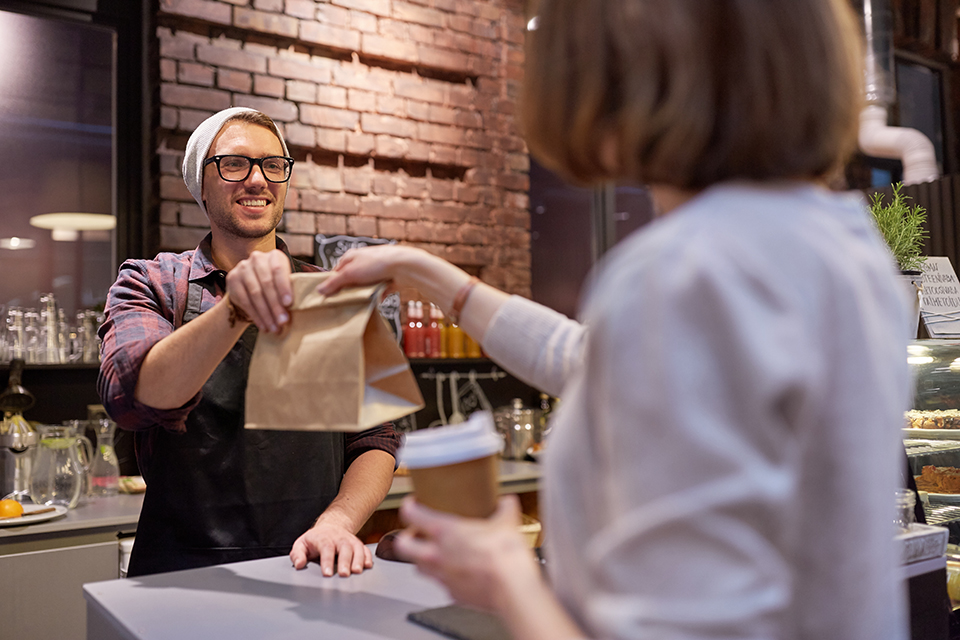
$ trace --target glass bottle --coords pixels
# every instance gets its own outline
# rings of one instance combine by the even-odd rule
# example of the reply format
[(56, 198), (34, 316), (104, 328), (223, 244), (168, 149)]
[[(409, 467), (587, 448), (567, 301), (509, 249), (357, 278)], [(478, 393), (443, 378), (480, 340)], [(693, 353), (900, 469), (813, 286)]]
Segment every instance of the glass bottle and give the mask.
[(404, 326), (403, 335), (404, 354), (409, 358), (416, 357), (416, 342), (418, 338), (417, 334), (418, 332), (416, 322), (416, 308), (415, 301), (409, 300), (407, 306), (407, 321)]
[(896, 507), (895, 524), (897, 528), (897, 533), (908, 533), (911, 524), (915, 521), (914, 509), (916, 498), (916, 494), (911, 489), (898, 489), (895, 496)]
[(463, 358), (465, 354), (464, 349), (464, 337), (465, 335), (458, 325), (451, 323), (448, 328), (448, 356), (451, 358)]
[(429, 307), (429, 321), (426, 325), (425, 330), (425, 356), (429, 358), (441, 358), (441, 330), (437, 315), (439, 311), (432, 302)]
[(439, 358), (449, 358), (449, 353), (448, 345), (449, 341), (449, 328), (442, 311), (436, 306), (437, 319), (440, 335), (440, 351)]
[(417, 300), (415, 305), (417, 334), (417, 339), (415, 344), (416, 348), (416, 357), (422, 358), (426, 357), (426, 335), (427, 329), (424, 317), (423, 305), (422, 301)]
[(481, 349), (479, 343), (468, 334), (464, 333), (464, 345), (465, 357), (472, 358), (480, 358), (482, 355)]
[(549, 431), (549, 421), (553, 408), (548, 394), (544, 393), (540, 393), (540, 432), (541, 438)]
[(117, 495), (119, 478), (119, 466), (114, 446), (114, 439), (116, 424), (108, 419), (101, 419), (97, 421), (91, 421), (96, 431), (96, 443), (93, 459), (90, 466), (90, 494), (95, 497), (105, 497)]

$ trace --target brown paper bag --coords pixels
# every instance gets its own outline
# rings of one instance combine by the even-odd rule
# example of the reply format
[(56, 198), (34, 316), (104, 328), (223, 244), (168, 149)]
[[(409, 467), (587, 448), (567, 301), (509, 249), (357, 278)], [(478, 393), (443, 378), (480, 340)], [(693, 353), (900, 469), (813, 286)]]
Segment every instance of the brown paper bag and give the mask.
[(249, 429), (356, 432), (398, 419), (424, 407), (423, 399), (408, 362), (397, 344), (394, 333), (375, 309), (384, 285), (345, 289), (331, 296), (316, 294), (316, 288), (330, 273), (296, 273), (291, 276), (294, 295), (290, 323), (281, 335), (260, 332), (252, 358), (246, 391), (245, 426)]

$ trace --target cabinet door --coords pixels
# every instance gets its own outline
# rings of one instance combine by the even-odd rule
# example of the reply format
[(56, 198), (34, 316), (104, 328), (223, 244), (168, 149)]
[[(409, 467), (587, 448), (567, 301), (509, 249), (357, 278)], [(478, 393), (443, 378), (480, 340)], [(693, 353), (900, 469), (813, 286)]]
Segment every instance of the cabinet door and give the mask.
[(3, 637), (37, 640), (83, 640), (86, 636), (86, 608), (82, 588), (85, 583), (119, 578), (119, 548), (117, 540), (93, 544), (0, 556), (0, 618), (3, 622)]

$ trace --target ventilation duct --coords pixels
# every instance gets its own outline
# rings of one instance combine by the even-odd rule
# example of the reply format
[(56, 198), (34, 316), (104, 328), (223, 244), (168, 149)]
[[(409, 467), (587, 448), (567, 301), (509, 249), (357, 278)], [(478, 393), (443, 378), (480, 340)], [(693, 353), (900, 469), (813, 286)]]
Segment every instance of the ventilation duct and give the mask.
[(894, 61), (892, 27), (892, 12), (890, 0), (863, 0), (863, 21), (866, 44), (864, 78), (867, 105), (860, 116), (859, 145), (862, 152), (870, 156), (900, 160), (903, 166), (903, 184), (913, 184), (935, 180), (940, 177), (933, 143), (920, 131), (910, 128), (888, 126), (888, 108), (896, 99), (893, 67)]

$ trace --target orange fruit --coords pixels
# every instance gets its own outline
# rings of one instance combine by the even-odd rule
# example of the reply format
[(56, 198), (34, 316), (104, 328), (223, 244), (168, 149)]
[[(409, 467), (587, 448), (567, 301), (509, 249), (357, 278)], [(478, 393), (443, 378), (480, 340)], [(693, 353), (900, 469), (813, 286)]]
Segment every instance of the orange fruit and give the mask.
[(21, 517), (24, 511), (22, 505), (15, 500), (9, 499), (0, 500), (0, 518)]

